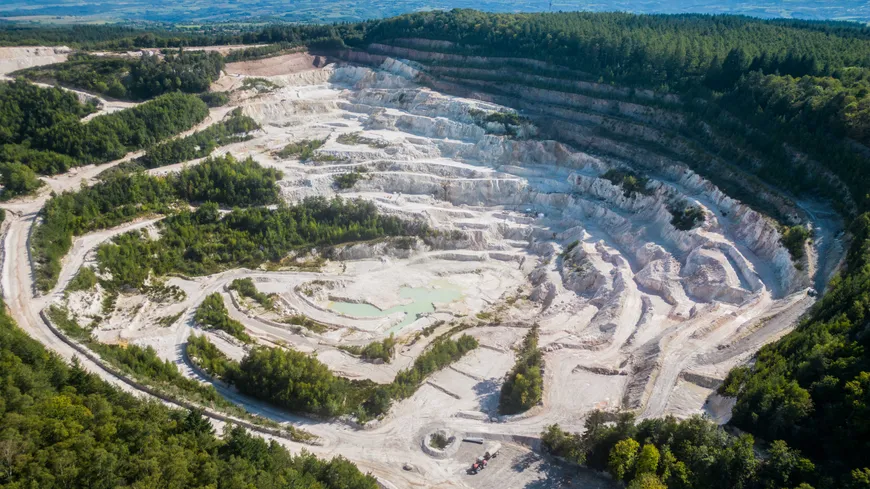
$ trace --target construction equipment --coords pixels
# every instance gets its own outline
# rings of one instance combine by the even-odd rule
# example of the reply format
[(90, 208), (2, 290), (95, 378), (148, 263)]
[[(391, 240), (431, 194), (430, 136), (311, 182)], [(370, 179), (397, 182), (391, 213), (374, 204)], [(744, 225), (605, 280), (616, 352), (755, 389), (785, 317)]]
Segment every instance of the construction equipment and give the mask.
[[(489, 461), (497, 456), (501, 447), (501, 443), (497, 442), (491, 442), (486, 445), (484, 456), (478, 456), (471, 466), (467, 471), (470, 474), (474, 475), (485, 469), (488, 465)], [(470, 441), (483, 443), (483, 439), (465, 439), (465, 441)]]
[(488, 444), (484, 455), (484, 459), (488, 461), (493, 458), (497, 457), (501, 447), (501, 443), (497, 442), (493, 442)]

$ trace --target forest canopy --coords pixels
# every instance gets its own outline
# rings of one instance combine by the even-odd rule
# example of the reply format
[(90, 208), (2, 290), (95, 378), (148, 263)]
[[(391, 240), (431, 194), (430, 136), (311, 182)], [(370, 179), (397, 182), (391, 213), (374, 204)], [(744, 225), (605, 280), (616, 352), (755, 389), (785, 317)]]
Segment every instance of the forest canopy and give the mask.
[(0, 487), (38, 487), (42, 489), (89, 489), (123, 487), (209, 487), (217, 489), (233, 489), (247, 487), (306, 487), (320, 489), (374, 489), (378, 487), (374, 477), (362, 473), (351, 463), (340, 457), (325, 461), (305, 452), (294, 456), (275, 441), (268, 442), (238, 427), (228, 426), (222, 438), (217, 436), (211, 423), (201, 412), (170, 409), (158, 402), (143, 400), (113, 387), (74, 364), (70, 366), (19, 329), (0, 303), (0, 423), (3, 427), (0, 443), (4, 455), (0, 472)]
[[(55, 196), (46, 203), (41, 212), (42, 220), (33, 233), (32, 247), (36, 266), (37, 287), (44, 292), (54, 286), (60, 271), (60, 261), (72, 245), (72, 238), (90, 231), (112, 227), (142, 216), (171, 212), (181, 204), (204, 200), (229, 206), (261, 205), (276, 203), (279, 196), (276, 181), (282, 176), (279, 171), (262, 167), (251, 159), (239, 161), (229, 155), (205, 160), (198, 165), (164, 177), (157, 177), (141, 173), (112, 173), (97, 184), (75, 191), (68, 191)], [(217, 209), (209, 206), (210, 212), (218, 213)]]
[[(821, 194), (852, 220), (853, 243), (844, 269), (796, 330), (760, 352), (753, 366), (732, 370), (720, 393), (737, 398), (732, 424), (748, 433), (735, 437), (705, 421), (610, 419), (592, 415), (584, 435), (572, 435), (554, 427), (543, 438), (553, 452), (604, 471), (633, 487), (723, 488), (802, 487), (864, 489), (870, 486), (870, 333), (870, 215), (870, 31), (865, 25), (702, 15), (646, 16), (623, 13), (488, 14), (471, 10), (418, 12), (384, 20), (324, 26), (275, 25), (238, 32), (220, 32), (206, 28), (196, 32), (154, 31), (92, 26), (0, 31), (0, 44), (77, 42), (82, 46), (119, 49), (238, 43), (273, 45), (240, 52), (238, 59), (261, 57), (303, 43), (320, 53), (412, 38), (433, 39), (438, 50), (451, 54), (533, 58), (571, 70), (554, 70), (572, 80), (631, 87), (629, 102), (641, 88), (678, 95), (661, 104), (687, 118), (681, 137), (709, 143), (709, 129), (761, 158), (720, 152), (749, 175), (801, 197)], [(111, 271), (118, 285), (139, 286), (148, 271), (198, 274), (278, 259), (293, 249), (385, 235), (415, 234), (423, 231), (369, 212), (363, 204), (320, 200), (276, 209), (240, 209), (223, 216), (214, 202), (167, 218), (156, 242), (134, 232), (100, 248), (100, 265)], [(0, 85), (0, 159), (45, 174), (60, 172), (81, 163), (109, 161), (130, 150), (146, 147), (203, 119), (207, 110), (199, 98), (179, 93), (166, 94), (133, 110), (97, 117), (85, 125), (78, 121), (97, 108), (65, 92), (14, 82)], [(247, 364), (249, 380), (271, 401), (297, 409), (331, 413), (381, 413), (392, 399), (410, 395), (426, 375), (465, 348), (447, 342), (434, 346), (387, 389), (374, 389), (344, 405), (326, 371), (293, 353), (259, 351)], [(99, 195), (62, 196), (45, 211), (62, 213), (56, 234), (34, 235), (35, 242), (68, 244), (74, 230), (126, 221), (143, 210), (163, 210), (182, 197), (171, 184), (140, 177), (108, 182)], [(194, 87), (215, 71), (206, 56), (201, 72), (205, 77), (186, 84), (168, 79), (157, 62), (148, 83), (124, 85), (124, 69), (82, 58), (86, 83), (118, 81), (126, 92), (146, 97), (167, 89)], [(285, 381), (299, 365), (310, 369), (323, 391), (296, 391), (258, 383), (266, 370), (282, 367)], [(253, 177), (254, 188), (243, 192), (202, 187), (182, 198), (248, 203), (271, 193)], [(529, 353), (514, 371), (504, 398), (522, 406), (537, 395), (536, 382), (516, 386), (517, 374), (537, 368), (540, 359)], [(795, 160), (794, 153), (803, 153), (846, 184), (858, 208), (852, 210), (843, 191)], [(203, 346), (203, 361), (220, 376), (245, 375)], [(187, 156), (191, 146), (180, 143), (151, 152), (157, 164)], [(229, 173), (213, 171), (184, 178), (210, 186), (226, 183)], [(611, 174), (629, 191), (643, 192), (643, 182)], [(754, 443), (764, 446), (766, 458), (754, 456)], [(76, 210), (80, 197), (82, 209), (103, 208), (95, 214)]]
[(94, 103), (82, 104), (74, 93), (58, 88), (42, 88), (22, 80), (7, 83), (0, 83), (0, 162), (17, 162), (27, 166), (37, 173), (52, 174), (64, 172), (75, 166), (105, 162), (122, 157), (129, 152), (149, 146), (192, 127), (206, 118), (208, 111), (206, 104), (196, 96), (173, 92), (133, 108), (97, 116), (83, 124), (80, 119), (96, 110)]
[(464, 334), (454, 339), (443, 337), (436, 339), (414, 362), (412, 366), (399, 372), (392, 383), (385, 385), (376, 384), (368, 380), (352, 380), (336, 375), (314, 356), (290, 349), (259, 347), (253, 349), (239, 362), (229, 359), (204, 336), (192, 336), (188, 342), (188, 354), (205, 371), (235, 386), (243, 393), (295, 412), (315, 414), (332, 417), (351, 414), (360, 422), (386, 414), (393, 400), (399, 400), (411, 396), (419, 387), (428, 375), (453, 363), (478, 346), (477, 339)]
[(429, 231), (423, 224), (381, 214), (373, 203), (360, 199), (350, 200), (310, 197), (295, 205), (280, 205), (274, 209), (262, 207), (238, 208), (222, 216), (213, 202), (201, 205), (194, 211), (182, 210), (160, 222), (160, 239), (152, 240), (138, 232), (121, 235), (98, 249), (98, 262), (101, 268), (111, 273), (115, 286), (140, 288), (151, 271), (159, 276), (172, 272), (193, 275), (209, 274), (237, 267), (255, 268), (266, 262), (278, 263), (295, 249), (307, 253), (311, 248), (383, 237), (425, 234)]
[(34, 81), (59, 84), (65, 86), (124, 100), (146, 100), (167, 92), (180, 91), (187, 93), (199, 93), (207, 91), (211, 83), (217, 79), (224, 66), (223, 56), (216, 52), (188, 52), (180, 49), (176, 52), (170, 52), (165, 55), (146, 53), (136, 58), (74, 54), (65, 62), (22, 70), (13, 74)]

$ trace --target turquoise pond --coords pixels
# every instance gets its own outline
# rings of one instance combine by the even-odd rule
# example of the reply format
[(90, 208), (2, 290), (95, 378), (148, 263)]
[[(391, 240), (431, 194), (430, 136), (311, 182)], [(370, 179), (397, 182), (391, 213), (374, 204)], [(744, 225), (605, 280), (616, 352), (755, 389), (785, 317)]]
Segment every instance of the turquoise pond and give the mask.
[(422, 314), (435, 311), (433, 303), (448, 303), (463, 297), (460, 288), (448, 283), (435, 288), (421, 287), (412, 288), (408, 287), (399, 288), (399, 296), (404, 299), (411, 299), (412, 302), (382, 310), (370, 304), (365, 303), (331, 302), (328, 307), (332, 310), (352, 317), (376, 317), (385, 316), (399, 312), (404, 312), (405, 316), (402, 321), (390, 329), (388, 333), (395, 333), (413, 322)]

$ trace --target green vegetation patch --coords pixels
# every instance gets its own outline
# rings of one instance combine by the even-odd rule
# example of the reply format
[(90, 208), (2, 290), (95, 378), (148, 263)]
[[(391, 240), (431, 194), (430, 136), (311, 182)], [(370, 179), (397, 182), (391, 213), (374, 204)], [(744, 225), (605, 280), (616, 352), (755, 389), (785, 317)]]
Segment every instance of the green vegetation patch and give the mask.
[(328, 326), (322, 323), (313, 320), (302, 314), (298, 314), (283, 319), (280, 321), (286, 324), (300, 326), (317, 334), (322, 334), (332, 329)]
[(199, 98), (204, 102), (211, 108), (225, 106), (229, 101), (229, 95), (225, 92), (207, 92), (199, 94)]
[(110, 273), (113, 287), (140, 289), (149, 273), (161, 277), (171, 272), (191, 276), (216, 273), (227, 269), (241, 267), (256, 268), (268, 262), (279, 262), (292, 251), (308, 252), (311, 248), (389, 236), (425, 235), (430, 231), (424, 223), (403, 220), (397, 217), (381, 215), (373, 203), (361, 199), (349, 200), (314, 197), (292, 206), (282, 205), (273, 209), (261, 207), (234, 210), (222, 216), (215, 204), (205, 203), (194, 211), (184, 209), (160, 222), (160, 237), (156, 240), (148, 239), (139, 232), (126, 233), (99, 247), (97, 253), (100, 270)]
[(675, 202), (669, 202), (667, 206), (668, 211), (672, 214), (671, 224), (678, 230), (687, 231), (692, 229), (700, 225), (705, 222), (705, 212), (700, 206), (694, 205), (690, 205), (685, 201), (679, 201)]
[(277, 44), (271, 44), (264, 46), (255, 46), (242, 49), (237, 49), (232, 51), (225, 56), (225, 62), (231, 62), (248, 61), (277, 56), (289, 51), (292, 46), (288, 43), (279, 43)]
[(541, 402), (543, 391), (543, 355), (538, 347), (539, 327), (536, 323), (525, 336), (522, 344), (517, 352), (517, 358), (514, 366), (510, 372), (501, 388), (499, 410), (500, 414), (516, 414), (527, 410)]
[(648, 188), (649, 179), (632, 171), (624, 170), (610, 169), (600, 177), (608, 180), (615, 185), (622, 187), (625, 197), (631, 197), (636, 194), (645, 195), (649, 195), (653, 192)]
[(149, 148), (143, 156), (130, 161), (126, 161), (100, 173), (99, 178), (104, 180), (117, 173), (128, 173), (170, 165), (208, 156), (215, 148), (226, 145), (251, 139), (249, 132), (257, 130), (261, 127), (249, 117), (243, 115), (241, 109), (237, 108), (232, 111), (228, 118), (205, 129), (183, 138), (172, 139), (156, 145)]
[(394, 355), (397, 342), (393, 334), (381, 341), (374, 341), (364, 346), (352, 345), (342, 345), (338, 346), (339, 349), (360, 357), (366, 360), (371, 361), (381, 360), (385, 363), (390, 363)]
[(469, 114), (477, 125), (487, 130), (487, 132), (492, 132), (491, 128), (493, 124), (503, 126), (504, 132), (500, 130), (494, 132), (506, 134), (512, 137), (516, 136), (519, 130), (522, 125), (528, 123), (528, 119), (514, 112), (493, 112), (487, 113), (477, 109), (470, 109)]
[(661, 419), (646, 419), (637, 424), (633, 413), (616, 414), (594, 411), (587, 417), (583, 435), (564, 432), (558, 425), (549, 425), (541, 435), (544, 448), (551, 453), (596, 470), (608, 471), (615, 480), (623, 482), (630, 488), (665, 489), (669, 487), (693, 489), (748, 487), (796, 487), (809, 489), (814, 464), (781, 441), (772, 442), (763, 455), (756, 450), (754, 438), (748, 434), (732, 435), (710, 420), (697, 416), (681, 421), (671, 416)]
[(369, 381), (350, 380), (334, 375), (327, 366), (312, 356), (293, 350), (259, 347), (249, 352), (241, 362), (230, 360), (205, 338), (190, 338), (188, 345), (190, 357), (202, 368), (211, 374), (233, 385), (243, 393), (295, 412), (334, 416), (352, 414), (361, 422), (386, 413), (393, 399), (403, 399), (413, 394), (428, 375), (450, 364), (478, 346), (477, 340), (467, 335), (463, 335), (455, 340), (443, 338), (437, 340), (416, 360), (411, 368), (399, 372), (391, 384), (379, 385)]
[(273, 82), (264, 78), (252, 77), (248, 77), (243, 79), (242, 88), (244, 90), (254, 90), (260, 93), (270, 92), (280, 87)]
[(251, 278), (244, 278), (242, 279), (234, 279), (228, 287), (228, 289), (237, 291), (242, 296), (247, 297), (255, 301), (268, 310), (274, 309), (274, 299), (271, 295), (265, 294), (259, 291)]
[(180, 312), (173, 315), (163, 316), (157, 319), (157, 324), (162, 327), (168, 327), (172, 325), (180, 319), (184, 312)]
[(67, 292), (83, 291), (89, 290), (96, 286), (99, 280), (92, 267), (87, 266), (83, 266), (69, 283), (66, 289)]
[[(171, 409), (158, 402), (143, 399), (127, 393), (81, 368), (77, 361), (70, 365), (19, 330), (0, 303), (0, 385), (11, 386), (0, 390), (3, 425), (2, 445), (6, 453), (0, 483), (9, 487), (31, 486), (46, 489), (111, 487), (134, 487), (146, 481), (154, 487), (294, 487), (374, 489), (378, 487), (375, 478), (362, 473), (351, 463), (340, 457), (325, 461), (306, 453), (292, 455), (279, 444), (248, 433), (241, 427), (228, 427), (223, 436), (217, 436), (209, 420), (198, 410)], [(102, 351), (129, 371), (164, 380), (151, 382), (161, 385), (172, 384), (205, 398), (213, 396), (217, 405), (222, 399), (213, 389), (180, 376), (174, 364), (157, 359), (151, 350), (131, 347), (106, 346)], [(61, 314), (54, 313), (57, 324), (72, 328)], [(308, 435), (302, 432), (293, 429), (290, 436)], [(154, 470), (155, 467), (179, 469)]]
[(337, 189), (344, 190), (353, 188), (357, 182), (365, 178), (365, 175), (367, 171), (365, 168), (358, 167), (350, 172), (340, 173), (333, 176), (334, 185)]
[(203, 130), (188, 136), (164, 142), (148, 149), (145, 154), (134, 161), (142, 166), (149, 169), (178, 163), (204, 157), (210, 154), (214, 148), (225, 145), (250, 139), (249, 133), (261, 128), (254, 120), (247, 116), (243, 115), (240, 108), (236, 108), (230, 114), (228, 118)]
[(291, 158), (296, 158), (302, 161), (308, 160), (314, 156), (314, 151), (322, 146), (326, 140), (306, 140), (288, 144), (282, 149), (274, 154), (278, 157), (286, 159)]
[[(42, 220), (35, 230), (32, 241), (37, 287), (43, 291), (50, 290), (56, 282), (61, 266), (61, 259), (72, 245), (72, 238), (85, 233), (118, 225), (149, 214), (170, 212), (184, 201), (212, 201), (234, 206), (270, 204), (277, 201), (279, 192), (275, 183), (282, 175), (276, 170), (263, 168), (251, 159), (237, 161), (231, 156), (210, 159), (177, 173), (159, 177), (139, 173), (111, 175), (95, 185), (75, 191), (67, 191), (50, 199), (40, 213)], [(137, 287), (142, 285), (148, 273), (132, 261), (140, 257), (129, 256), (128, 273), (138, 273)], [(219, 213), (214, 205), (204, 205), (199, 215), (202, 220), (209, 216), (216, 220)]]
[(380, 139), (363, 136), (361, 132), (354, 132), (352, 133), (344, 133), (338, 136), (335, 140), (339, 143), (347, 145), (365, 145), (377, 149), (383, 149), (389, 147), (390, 145), (387, 141)]
[(812, 236), (811, 231), (804, 225), (794, 225), (783, 229), (780, 241), (783, 246), (789, 251), (793, 261), (798, 262), (805, 256), (805, 247), (806, 243)]
[(252, 343), (253, 339), (247, 334), (244, 325), (238, 321), (230, 318), (220, 293), (212, 293), (206, 297), (204, 301), (198, 306), (194, 318), (195, 321), (206, 329), (215, 329), (223, 331), (244, 343)]
[(37, 190), (42, 187), (44, 183), (39, 179), (37, 174), (29, 167), (24, 164), (16, 162), (4, 162), (0, 164), (0, 183), (3, 187), (0, 196), (0, 200), (7, 200), (15, 197), (32, 194)]
[(439, 450), (443, 450), (450, 444), (448, 437), (444, 434), (439, 431), (434, 433), (433, 433), (429, 439), (430, 446)]
[(52, 305), (47, 313), (52, 322), (67, 335), (81, 343), (108, 363), (139, 380), (186, 399), (208, 406), (223, 409), (234, 407), (232, 403), (223, 398), (212, 386), (202, 384), (181, 374), (174, 362), (161, 360), (151, 346), (144, 348), (134, 344), (126, 345), (114, 345), (101, 343), (92, 336), (90, 330), (81, 326), (71, 318), (65, 309)]
[(137, 58), (104, 56), (97, 56), (79, 53), (74, 54), (65, 62), (26, 69), (15, 73), (30, 80), (57, 84), (100, 94), (112, 98), (128, 100), (146, 100), (168, 92), (179, 91), (189, 93), (198, 93), (207, 91), (211, 83), (217, 80), (224, 66), (223, 57), (217, 52), (178, 51), (160, 55), (146, 53)]
[(175, 92), (166, 94), (132, 108), (95, 117), (85, 124), (79, 120), (96, 109), (93, 104), (82, 104), (73, 93), (57, 88), (41, 88), (22, 80), (0, 84), (0, 159), (0, 163), (13, 161), (26, 165), (36, 173), (45, 174), (63, 173), (74, 166), (102, 163), (123, 157), (128, 153), (151, 145), (194, 126), (208, 116), (208, 107), (196, 96)]

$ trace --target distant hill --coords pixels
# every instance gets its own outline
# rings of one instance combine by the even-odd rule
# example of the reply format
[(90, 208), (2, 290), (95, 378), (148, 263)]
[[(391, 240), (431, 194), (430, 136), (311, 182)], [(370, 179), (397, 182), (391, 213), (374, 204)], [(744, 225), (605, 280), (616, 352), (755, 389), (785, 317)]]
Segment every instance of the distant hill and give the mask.
[(188, 23), (250, 20), (255, 21), (264, 20), (311, 23), (356, 21), (394, 16), (399, 14), (423, 10), (473, 7), (483, 11), (505, 12), (578, 11), (624, 11), (638, 13), (682, 13), (737, 14), (766, 18), (778, 17), (813, 20), (846, 20), (870, 23), (870, 4), (862, 0), (760, 0), (756, 2), (746, 2), (735, 0), (615, 0), (611, 1), (551, 0), (479, 0), (472, 5), (463, 0), (375, 0), (363, 2), (347, 0), (300, 0), (290, 3), (274, 0), (241, 0), (229, 3), (218, 3), (195, 0), (180, 2), (173, 0), (133, 0), (122, 2), (87, 0), (14, 0), (0, 4), (0, 17), (28, 21), (69, 23), (128, 20), (135, 21)]

